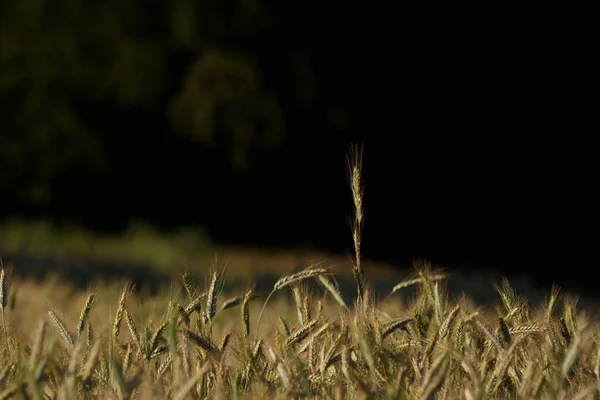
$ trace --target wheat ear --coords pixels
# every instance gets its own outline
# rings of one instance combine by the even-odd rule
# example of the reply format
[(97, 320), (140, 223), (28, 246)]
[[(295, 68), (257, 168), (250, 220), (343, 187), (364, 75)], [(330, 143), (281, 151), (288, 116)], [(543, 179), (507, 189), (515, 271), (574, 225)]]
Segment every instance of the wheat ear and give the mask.
[(306, 279), (320, 276), (326, 274), (327, 270), (323, 268), (308, 268), (306, 270), (286, 276), (278, 280), (274, 285), (273, 289), (267, 297), (259, 314), (256, 329), (254, 341), (257, 339), (259, 325), (264, 311), (268, 302), (270, 298), (276, 291), (281, 289), (293, 283)]
[(78, 322), (77, 327), (77, 331), (79, 337), (83, 332), (85, 325), (86, 321), (88, 318), (94, 302), (95, 297), (93, 292), (88, 295), (88, 296), (83, 308), (82, 308)]

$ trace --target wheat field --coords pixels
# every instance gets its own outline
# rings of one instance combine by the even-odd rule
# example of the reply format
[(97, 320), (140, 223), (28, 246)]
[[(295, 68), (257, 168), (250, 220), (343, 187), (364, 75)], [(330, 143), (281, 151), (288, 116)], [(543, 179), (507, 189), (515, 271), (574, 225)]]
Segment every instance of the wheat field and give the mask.
[(578, 309), (577, 300), (554, 287), (542, 304), (533, 305), (515, 293), (507, 279), (494, 286), (499, 295), (496, 307), (479, 306), (466, 296), (451, 298), (446, 290), (448, 275), (424, 261), (414, 262), (414, 275), (397, 283), (389, 293), (381, 294), (370, 283), (361, 263), (361, 239), (363, 216), (362, 149), (354, 147), (347, 162), (354, 205), (352, 221), (353, 255), (352, 270), (357, 294), (351, 298), (342, 294), (331, 265), (324, 261), (279, 278), (268, 293), (259, 292), (250, 280), (247, 287), (224, 291), (228, 267), (215, 264), (203, 281), (184, 272), (176, 282), (167, 282), (156, 294), (138, 290), (132, 282), (112, 283), (94, 282), (85, 292), (57, 277), (40, 282), (14, 278), (3, 265), (0, 274), (0, 303), (2, 318), (0, 350), (0, 399), (249, 399), (261, 397), (304, 399), (600, 399), (600, 326), (583, 310)]

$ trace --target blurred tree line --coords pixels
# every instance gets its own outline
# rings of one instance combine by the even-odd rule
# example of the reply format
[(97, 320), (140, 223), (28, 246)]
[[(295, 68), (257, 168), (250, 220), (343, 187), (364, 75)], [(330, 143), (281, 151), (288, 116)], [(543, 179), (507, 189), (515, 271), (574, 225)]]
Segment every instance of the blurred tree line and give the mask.
[[(94, 199), (89, 205), (100, 204), (112, 195), (126, 197), (137, 189), (134, 182), (138, 171), (176, 173), (175, 166), (200, 169), (212, 165), (211, 175), (223, 169), (237, 175), (250, 174), (260, 156), (293, 148), (310, 136), (347, 134), (349, 123), (349, 54), (346, 44), (356, 10), (342, 1), (309, 7), (295, 7), (268, 0), (181, 0), (148, 2), (139, 0), (91, 2), (80, 0), (9, 0), (0, 2), (0, 191), (5, 215), (15, 211), (83, 207), (75, 203)], [(144, 196), (161, 191), (147, 178)], [(82, 194), (69, 203), (69, 197), (87, 190), (89, 198)], [(182, 163), (182, 157), (203, 158)], [(335, 29), (327, 26), (335, 19)], [(116, 190), (114, 182), (122, 181)]]

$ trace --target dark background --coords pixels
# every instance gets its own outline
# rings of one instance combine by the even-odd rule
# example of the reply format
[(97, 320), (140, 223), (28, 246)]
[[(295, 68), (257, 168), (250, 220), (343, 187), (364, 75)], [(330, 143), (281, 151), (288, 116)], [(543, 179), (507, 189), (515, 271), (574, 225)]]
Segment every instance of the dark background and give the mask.
[(101, 232), (119, 232), (133, 219), (143, 219), (167, 231), (182, 225), (203, 226), (217, 242), (288, 248), (303, 246), (344, 253), (352, 247), (348, 220), (352, 207), (345, 169), (345, 157), (350, 143), (364, 143), (365, 209), (364, 255), (401, 264), (421, 255), (438, 263), (529, 272), (540, 279), (572, 278), (582, 282), (595, 275), (598, 215), (596, 144), (598, 122), (600, 54), (594, 13), (578, 6), (515, 2), (443, 4), (420, 2), (402, 4), (337, 1), (292, 3), (265, 0), (106, 2), (20, 0), (0, 2), (0, 217), (52, 218), (59, 223), (67, 221)]

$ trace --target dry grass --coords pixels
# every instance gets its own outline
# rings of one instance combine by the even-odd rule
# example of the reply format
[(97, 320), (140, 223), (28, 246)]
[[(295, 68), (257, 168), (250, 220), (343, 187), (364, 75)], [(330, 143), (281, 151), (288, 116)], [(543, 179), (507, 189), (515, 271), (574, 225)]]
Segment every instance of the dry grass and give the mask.
[[(376, 298), (373, 286), (366, 282), (360, 261), (360, 235), (362, 220), (362, 187), (359, 166), (351, 164), (351, 178), (355, 207), (352, 227), (354, 242), (353, 274), (357, 288), (355, 300), (344, 299), (330, 267), (322, 263), (279, 278), (268, 295), (257, 293), (254, 284), (231, 293), (224, 292), (224, 271), (215, 265), (203, 286), (186, 274), (151, 297), (128, 283), (120, 285), (98, 283), (84, 293), (55, 278), (39, 284), (28, 280), (11, 280), (3, 266), (0, 275), (0, 303), (7, 322), (2, 330), (6, 340), (0, 344), (0, 399), (131, 399), (256, 398), (263, 395), (278, 398), (480, 399), (597, 399), (600, 395), (600, 326), (577, 308), (577, 302), (554, 287), (547, 300), (534, 309), (515, 292), (507, 280), (495, 286), (500, 298), (496, 308), (477, 307), (467, 297), (449, 298), (445, 285), (447, 275), (423, 262), (414, 263), (415, 275), (395, 285), (383, 302)], [(407, 288), (416, 289), (416, 295), (410, 299), (403, 296)], [(360, 162), (360, 151), (354, 152), (353, 163)]]

